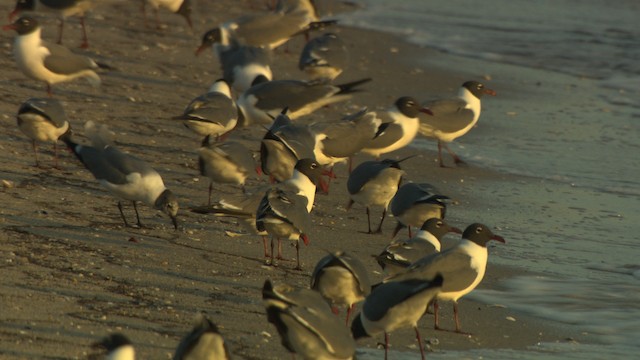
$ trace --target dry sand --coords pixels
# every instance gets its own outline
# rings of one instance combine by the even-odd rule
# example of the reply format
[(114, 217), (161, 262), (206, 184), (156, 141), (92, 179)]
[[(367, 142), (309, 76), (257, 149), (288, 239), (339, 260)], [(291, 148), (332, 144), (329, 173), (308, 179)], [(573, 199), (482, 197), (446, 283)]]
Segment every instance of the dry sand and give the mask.
[[(42, 168), (35, 167), (30, 143), (14, 124), (18, 104), (31, 97), (46, 97), (45, 86), (20, 74), (11, 55), (12, 34), (4, 33), (0, 66), (2, 90), (0, 110), (5, 126), (0, 140), (1, 178), (6, 186), (0, 190), (0, 265), (3, 279), (0, 285), (0, 355), (1, 359), (44, 358), (50, 359), (83, 358), (95, 353), (89, 345), (110, 332), (121, 331), (135, 342), (140, 359), (168, 359), (182, 336), (189, 331), (195, 314), (203, 310), (218, 324), (235, 358), (262, 359), (289, 358), (274, 329), (266, 320), (259, 291), (266, 278), (308, 287), (310, 271), (326, 251), (345, 250), (365, 260), (374, 282), (383, 276), (370, 256), (387, 244), (396, 221), (387, 219), (383, 235), (367, 235), (364, 209), (358, 205), (346, 213), (346, 168), (339, 165), (329, 196), (317, 196), (310, 246), (300, 249), (304, 271), (293, 271), (294, 261), (285, 261), (277, 268), (263, 266), (261, 239), (254, 236), (228, 237), (224, 231), (241, 231), (234, 221), (190, 213), (188, 209), (205, 203), (208, 180), (197, 176), (196, 152), (200, 139), (170, 117), (179, 113), (192, 98), (204, 92), (221, 73), (211, 52), (197, 58), (192, 55), (203, 32), (220, 21), (242, 13), (236, 1), (198, 1), (194, 33), (189, 32), (180, 17), (162, 12), (161, 18), (168, 26), (160, 31), (145, 28), (136, 2), (108, 2), (95, 10), (88, 22), (91, 47), (86, 53), (118, 69), (102, 74), (103, 86), (94, 90), (84, 80), (55, 86), (54, 96), (63, 102), (73, 126), (80, 132), (87, 119), (107, 124), (117, 133), (117, 145), (154, 165), (180, 200), (180, 230), (174, 232), (168, 219), (147, 206), (140, 206), (142, 221), (149, 227), (142, 229), (124, 228), (114, 200), (68, 152), (61, 151), (61, 169), (52, 168), (50, 143), (41, 146)], [(452, 93), (465, 78), (453, 73), (414, 68), (409, 58), (432, 55), (432, 51), (408, 45), (389, 35), (337, 27), (351, 49), (353, 66), (337, 79), (338, 83), (371, 76), (374, 80), (350, 102), (319, 111), (304, 121), (333, 120), (364, 105), (372, 109), (387, 108), (398, 96), (411, 95), (421, 99), (440, 93)], [(464, 298), (460, 304), (463, 326), (472, 336), (432, 330), (431, 315), (422, 320), (421, 331), (435, 352), (484, 348), (527, 348), (542, 341), (562, 342), (580, 338), (575, 329), (520, 314), (496, 304), (480, 304)], [(518, 178), (497, 174), (475, 166), (453, 169), (438, 168), (434, 152), (419, 152), (419, 156), (403, 163), (408, 180), (434, 183), (455, 199), (449, 210), (451, 221), (460, 227), (481, 219), (485, 206), (474, 201), (472, 187), (479, 183), (489, 186)], [(302, 78), (295, 65), (304, 39), (295, 39), (289, 43), (289, 53), (276, 51), (274, 73), (279, 78)], [(523, 270), (494, 266), (491, 261), (505, 244), (491, 247), (487, 276), (480, 287), (498, 287), (498, 280)], [(406, 329), (392, 334), (392, 349), (417, 354), (412, 330)], [(232, 135), (257, 149), (263, 128), (240, 129)], [(66, 46), (79, 45), (79, 27), (67, 26), (64, 39)], [(478, 208), (478, 219), (456, 219), (456, 207)], [(53, 17), (43, 17), (45, 38), (55, 39), (57, 28)], [(444, 304), (443, 326), (452, 329), (451, 306)], [(239, 192), (234, 186), (217, 186), (217, 197)], [(375, 347), (380, 338), (359, 342), (360, 347)], [(389, 155), (397, 158), (418, 152), (413, 148)], [(285, 246), (285, 256), (294, 259), (294, 247)], [(250, 184), (265, 184), (265, 177)], [(133, 218), (131, 208), (124, 211)]]

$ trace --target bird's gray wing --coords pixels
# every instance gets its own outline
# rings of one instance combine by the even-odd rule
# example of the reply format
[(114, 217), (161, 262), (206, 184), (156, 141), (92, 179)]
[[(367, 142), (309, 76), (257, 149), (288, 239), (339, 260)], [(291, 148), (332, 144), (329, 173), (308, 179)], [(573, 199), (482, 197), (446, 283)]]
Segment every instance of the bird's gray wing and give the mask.
[[(432, 185), (425, 183), (406, 183), (400, 187), (390, 203), (390, 209), (393, 215), (396, 216), (402, 214), (414, 204), (424, 202), (429, 202), (437, 199), (432, 197), (438, 192)], [(440, 198), (448, 198), (445, 196), (436, 195)]]
[(346, 253), (339, 253), (338, 259), (342, 264), (346, 268), (351, 272), (356, 279), (360, 285), (361, 290), (365, 296), (370, 293), (371, 289), (371, 283), (369, 278), (368, 273), (363, 263), (359, 260)]
[(230, 159), (240, 167), (244, 169), (250, 173), (255, 169), (255, 164), (253, 156), (251, 151), (245, 146), (241, 143), (234, 141), (228, 141), (221, 143), (218, 147), (225, 152), (227, 157)]
[(281, 39), (288, 38), (300, 31), (308, 22), (305, 17), (295, 13), (286, 14), (279, 12), (272, 12), (253, 18), (253, 20), (241, 24), (235, 31), (235, 35), (241, 43), (254, 46), (265, 46)]
[(23, 103), (19, 109), (18, 114), (29, 112), (33, 112), (37, 113), (57, 127), (61, 127), (68, 122), (68, 119), (61, 103), (57, 100), (53, 99), (35, 98), (31, 98)]
[(469, 125), (473, 119), (474, 115), (470, 109), (465, 108), (466, 102), (460, 99), (447, 99), (443, 100), (438, 100), (425, 104), (432, 112), (434, 116), (425, 116), (420, 118), (421, 133), (424, 133), (424, 130), (435, 129), (448, 133), (459, 131)]
[(238, 111), (233, 100), (220, 93), (212, 92), (197, 97), (190, 102), (183, 112), (182, 119), (189, 120), (197, 120), (220, 124), (224, 126), (231, 121), (237, 119), (238, 115)]
[[(302, 234), (311, 228), (311, 220), (306, 208), (309, 200), (305, 197), (280, 188), (275, 187), (267, 191), (260, 204), (256, 213), (256, 221), (259, 225), (265, 218), (274, 217), (297, 228)], [(258, 230), (264, 231), (263, 226), (257, 226)]]
[(331, 124), (325, 130), (326, 138), (322, 140), (323, 148), (323, 152), (328, 155), (334, 157), (349, 157), (361, 150), (369, 144), (375, 136), (377, 132), (379, 124), (377, 121), (374, 113), (367, 113), (356, 122), (346, 121)]
[(477, 278), (477, 272), (471, 266), (472, 259), (467, 253), (460, 251), (457, 247), (453, 247), (442, 252), (433, 254), (422, 258), (413, 263), (406, 271), (395, 276), (398, 279), (417, 278), (431, 280), (440, 272), (446, 280), (442, 290), (445, 292), (458, 291), (467, 288)]
[(310, 40), (304, 47), (299, 60), (299, 67), (301, 70), (308, 66), (331, 66), (342, 69), (346, 68), (348, 61), (348, 54), (347, 49), (343, 41), (336, 35), (331, 33), (330, 33), (328, 33)]
[(76, 73), (84, 70), (97, 68), (96, 63), (88, 57), (76, 54), (65, 47), (57, 44), (47, 42), (46, 46), (51, 53), (44, 58), (44, 66), (51, 71), (55, 73), (68, 75)]
[(388, 165), (380, 162), (374, 161), (366, 161), (357, 166), (352, 172), (349, 177), (347, 183), (347, 189), (350, 194), (355, 194), (359, 192), (365, 184), (384, 170), (389, 167)]
[(337, 87), (329, 85), (316, 83), (311, 84), (307, 82), (294, 80), (275, 80), (256, 85), (249, 89), (248, 94), (256, 96), (257, 100), (255, 107), (270, 111), (274, 110), (279, 111), (287, 106), (292, 113), (293, 112), (313, 102), (323, 98), (331, 96), (339, 91)]
[(440, 289), (432, 286), (429, 281), (414, 279), (407, 279), (409, 280), (394, 281), (383, 283), (376, 287), (366, 299), (362, 311), (366, 318), (372, 321), (377, 321), (383, 318), (391, 308), (403, 302), (409, 298), (429, 289), (433, 287), (434, 297)]
[(385, 148), (393, 144), (403, 137), (403, 131), (401, 126), (397, 124), (393, 123), (384, 123), (380, 126), (380, 130), (376, 137), (369, 141), (365, 148), (378, 149)]
[(285, 127), (281, 127), (276, 133), (276, 135), (280, 140), (298, 159), (309, 158), (314, 158), (315, 137), (313, 135), (308, 125), (300, 124), (292, 124)]

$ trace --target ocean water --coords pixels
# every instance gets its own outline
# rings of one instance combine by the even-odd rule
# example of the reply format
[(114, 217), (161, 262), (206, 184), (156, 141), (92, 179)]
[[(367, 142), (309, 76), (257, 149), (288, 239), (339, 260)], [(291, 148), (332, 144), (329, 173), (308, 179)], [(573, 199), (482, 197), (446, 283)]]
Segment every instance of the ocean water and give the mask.
[[(640, 2), (629, 0), (611, 2), (600, 0), (406, 0), (400, 1), (362, 0), (363, 7), (358, 11), (341, 16), (341, 22), (348, 25), (379, 30), (404, 36), (407, 41), (439, 50), (439, 54), (430, 59), (415, 59), (416, 64), (426, 68), (458, 71), (472, 79), (488, 78), (486, 85), (498, 91), (498, 97), (483, 100), (483, 112), (477, 127), (449, 146), (472, 165), (523, 176), (517, 183), (497, 180), (498, 184), (476, 184), (471, 195), (476, 206), (471, 209), (453, 207), (450, 214), (455, 219), (479, 220), (494, 225), (508, 241), (506, 246), (492, 247), (489, 261), (529, 269), (541, 275), (512, 278), (504, 283), (499, 291), (477, 290), (469, 296), (490, 303), (499, 303), (552, 320), (574, 325), (602, 343), (596, 346), (583, 344), (541, 344), (530, 352), (483, 351), (452, 355), (456, 357), (473, 358), (635, 358), (640, 350), (640, 228), (640, 60)], [(435, 141), (417, 140), (415, 147), (435, 149)], [(483, 212), (478, 214), (478, 204), (486, 204)]]

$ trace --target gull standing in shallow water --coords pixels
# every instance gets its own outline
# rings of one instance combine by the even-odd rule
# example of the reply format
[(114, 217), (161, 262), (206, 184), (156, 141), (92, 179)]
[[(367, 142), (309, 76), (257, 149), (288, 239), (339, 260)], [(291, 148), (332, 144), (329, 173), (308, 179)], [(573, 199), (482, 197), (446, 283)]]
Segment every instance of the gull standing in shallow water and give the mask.
[(459, 319), (458, 304), (458, 299), (474, 290), (482, 280), (485, 274), (488, 257), (487, 242), (493, 240), (505, 243), (504, 238), (494, 234), (486, 225), (475, 223), (470, 225), (464, 230), (461, 241), (454, 246), (442, 252), (429, 255), (415, 262), (405, 270), (384, 280), (391, 282), (410, 279), (429, 280), (434, 278), (438, 274), (442, 274), (446, 280), (434, 303), (434, 327), (440, 330), (438, 312), (438, 300), (453, 301), (454, 318), (457, 332), (462, 333)]
[(39, 166), (37, 141), (42, 141), (53, 142), (54, 148), (55, 167), (58, 167), (58, 159), (57, 142), (60, 137), (70, 131), (70, 126), (62, 105), (58, 100), (52, 99), (33, 98), (24, 102), (20, 107), (17, 114), (17, 123), (20, 130), (32, 140), (32, 146), (35, 154), (36, 166)]
[(433, 116), (421, 120), (419, 133), (428, 137), (436, 138), (438, 142), (438, 159), (440, 167), (445, 167), (442, 158), (442, 146), (448, 151), (456, 164), (462, 164), (464, 163), (454, 152), (449, 149), (447, 143), (465, 134), (473, 128), (479, 119), (481, 111), (481, 97), (486, 94), (492, 96), (496, 95), (495, 91), (485, 87), (482, 83), (475, 81), (466, 81), (459, 90), (458, 98), (430, 101), (424, 105), (432, 112)]
[(22, 16), (12, 23), (2, 28), (6, 30), (14, 30), (18, 33), (15, 38), (13, 50), (14, 56), (19, 69), (27, 76), (33, 79), (45, 82), (47, 86), (47, 93), (51, 96), (52, 92), (51, 86), (61, 82), (71, 81), (77, 78), (86, 78), (94, 86), (100, 85), (101, 79), (95, 71), (100, 67), (97, 63), (88, 57), (76, 54), (63, 46), (47, 42), (41, 39), (41, 27), (34, 18), (27, 16)]
[[(172, 192), (166, 188), (160, 175), (147, 163), (131, 155), (124, 153), (111, 144), (110, 133), (105, 124), (98, 129), (93, 121), (88, 121), (85, 125), (85, 133), (92, 141), (92, 146), (79, 145), (72, 140), (70, 135), (61, 138), (93, 176), (117, 198), (132, 201), (135, 212), (138, 226), (142, 227), (136, 204), (139, 201), (162, 211), (171, 218), (174, 228), (178, 229), (177, 214), (179, 206), (176, 198)], [(122, 204), (119, 199), (118, 208), (126, 227), (129, 226), (122, 209)]]

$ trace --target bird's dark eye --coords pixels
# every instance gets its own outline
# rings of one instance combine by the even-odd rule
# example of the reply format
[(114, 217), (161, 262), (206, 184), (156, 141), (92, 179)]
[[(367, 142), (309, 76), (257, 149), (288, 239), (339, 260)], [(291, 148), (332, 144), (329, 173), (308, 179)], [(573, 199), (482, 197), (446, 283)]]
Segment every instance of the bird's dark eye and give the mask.
[(439, 221), (436, 223), (437, 227), (441, 227), (443, 224), (443, 222), (441, 221)]
[(315, 169), (317, 167), (317, 163), (312, 163), (311, 166), (312, 169)]
[(477, 227), (476, 229), (476, 233), (481, 233), (483, 230), (483, 228), (481, 227)]

